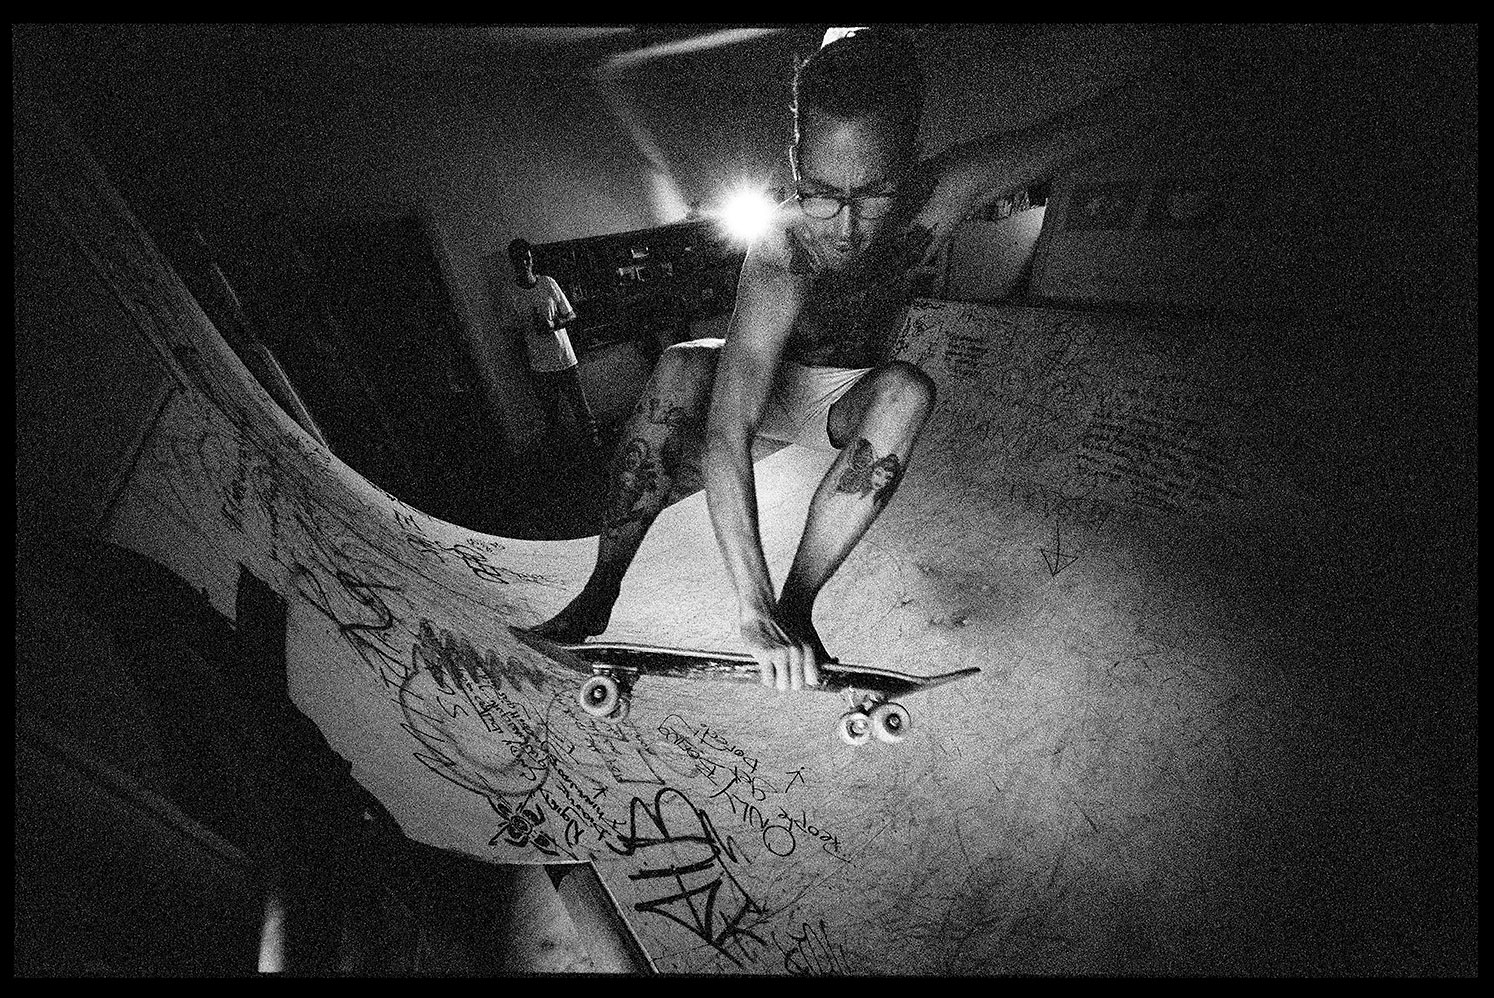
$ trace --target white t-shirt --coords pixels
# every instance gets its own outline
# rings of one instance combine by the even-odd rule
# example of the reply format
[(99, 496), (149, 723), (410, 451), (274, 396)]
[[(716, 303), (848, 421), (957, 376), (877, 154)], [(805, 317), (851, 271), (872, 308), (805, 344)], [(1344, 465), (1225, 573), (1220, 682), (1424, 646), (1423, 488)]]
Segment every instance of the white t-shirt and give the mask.
[(548, 276), (538, 275), (535, 285), (527, 288), (510, 281), (508, 287), (512, 320), (525, 335), (532, 369), (541, 372), (563, 371), (578, 363), (565, 328), (551, 331), (549, 327), (554, 321), (575, 315), (570, 304), (557, 282)]

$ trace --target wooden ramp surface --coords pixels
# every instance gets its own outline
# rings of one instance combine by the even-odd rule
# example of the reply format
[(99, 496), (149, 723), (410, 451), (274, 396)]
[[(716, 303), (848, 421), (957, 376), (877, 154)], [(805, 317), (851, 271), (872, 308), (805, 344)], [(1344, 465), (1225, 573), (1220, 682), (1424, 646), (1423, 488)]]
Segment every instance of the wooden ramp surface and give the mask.
[[(411, 837), (497, 863), (594, 861), (658, 968), (677, 971), (894, 972), (1099, 971), (1179, 963), (1196, 968), (1252, 927), (1230, 913), (1231, 878), (1243, 841), (1235, 825), (1272, 778), (1271, 682), (1259, 662), (1275, 636), (1229, 598), (1232, 566), (1255, 557), (1250, 527), (1263, 508), (1287, 518), (1302, 490), (1263, 458), (1270, 419), (1240, 419), (1252, 359), (1218, 329), (1154, 344), (1137, 324), (1052, 311), (919, 303), (905, 322), (898, 351), (935, 376), (942, 398), (896, 500), (822, 597), (818, 619), (830, 650), (847, 660), (926, 674), (977, 664), (982, 675), (911, 699), (915, 730), (904, 744), (849, 748), (834, 736), (834, 699), (661, 679), (640, 690), (626, 723), (590, 719), (575, 704), (580, 678), (512, 639), (507, 627), (540, 622), (580, 589), (595, 541), (531, 542), (484, 536), (432, 518), (374, 487), (303, 433), (250, 378), (102, 179), (88, 174), (56, 201), (80, 244), (179, 380), (111, 516), (109, 536), (173, 569), (231, 617), (241, 564), (289, 598), (290, 694)], [(662, 515), (630, 575), (608, 639), (734, 649), (734, 602), (700, 495)], [(765, 550), (781, 579), (827, 456), (790, 446), (757, 467)]]

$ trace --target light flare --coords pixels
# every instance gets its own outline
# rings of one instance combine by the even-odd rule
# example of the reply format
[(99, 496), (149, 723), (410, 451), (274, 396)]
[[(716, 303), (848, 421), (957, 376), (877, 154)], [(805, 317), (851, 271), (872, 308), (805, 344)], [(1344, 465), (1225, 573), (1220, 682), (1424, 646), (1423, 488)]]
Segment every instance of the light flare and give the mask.
[(776, 210), (776, 205), (765, 191), (751, 187), (739, 187), (726, 195), (721, 204), (718, 219), (725, 234), (731, 239), (747, 243), (753, 242), (767, 231)]

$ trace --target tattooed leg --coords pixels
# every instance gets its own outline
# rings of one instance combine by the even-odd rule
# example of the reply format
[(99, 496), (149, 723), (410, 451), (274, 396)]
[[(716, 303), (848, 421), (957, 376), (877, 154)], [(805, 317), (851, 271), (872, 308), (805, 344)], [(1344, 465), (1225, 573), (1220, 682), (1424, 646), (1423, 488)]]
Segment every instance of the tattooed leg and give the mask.
[(813, 643), (822, 659), (829, 658), (812, 623), (813, 604), (819, 592), (880, 513), (901, 480), (911, 451), (933, 406), (935, 393), (932, 381), (916, 366), (896, 361), (869, 374), (836, 402), (829, 414), (829, 435), (842, 450), (811, 499), (804, 533), (779, 599), (781, 619)]
[(556, 616), (534, 628), (535, 632), (561, 641), (577, 641), (605, 631), (625, 574), (655, 517), (678, 496), (682, 483), (699, 479), (699, 471), (691, 468), (690, 456), (699, 452), (721, 339), (707, 339), (674, 345), (662, 353), (649, 383), (620, 435), (609, 478), (609, 488), (595, 566), (582, 592)]

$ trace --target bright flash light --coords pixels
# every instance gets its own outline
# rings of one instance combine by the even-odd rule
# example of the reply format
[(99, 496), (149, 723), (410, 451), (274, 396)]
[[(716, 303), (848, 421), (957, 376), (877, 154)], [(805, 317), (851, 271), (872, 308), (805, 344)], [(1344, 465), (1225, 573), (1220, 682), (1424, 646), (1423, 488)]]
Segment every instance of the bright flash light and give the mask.
[(719, 215), (720, 223), (725, 233), (734, 240), (750, 243), (766, 232), (775, 211), (775, 204), (762, 190), (744, 187), (732, 192), (723, 200)]

